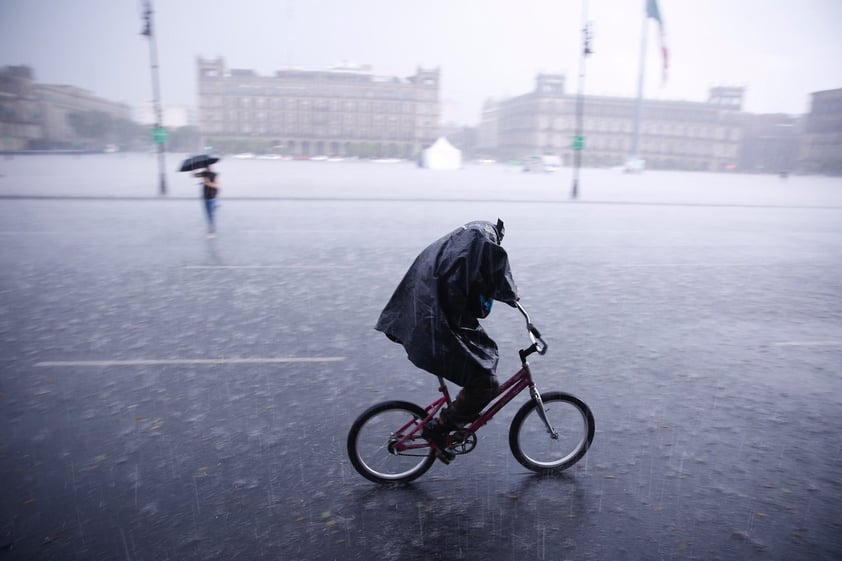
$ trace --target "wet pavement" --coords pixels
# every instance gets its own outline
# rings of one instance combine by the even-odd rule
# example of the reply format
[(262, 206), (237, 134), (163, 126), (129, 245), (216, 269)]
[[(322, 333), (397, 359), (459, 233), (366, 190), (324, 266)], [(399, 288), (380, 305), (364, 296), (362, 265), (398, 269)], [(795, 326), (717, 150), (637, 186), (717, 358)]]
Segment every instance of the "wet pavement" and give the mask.
[[(838, 180), (766, 178), (775, 200), (758, 198), (759, 178), (746, 190), (740, 177), (689, 175), (714, 190), (667, 192), (675, 174), (644, 173), (652, 188), (614, 197), (605, 191), (577, 203), (511, 174), (482, 197), (477, 195), (491, 171), (469, 171), (427, 190), (411, 167), (295, 176), (284, 189), (255, 188), (236, 197), (233, 166), (224, 169), (218, 238), (205, 238), (200, 204), (174, 183), (171, 197), (61, 199), (51, 181), (18, 166), (0, 177), (0, 445), (0, 559), (108, 560), (213, 559), (353, 560), (498, 559), (527, 560), (754, 559), (839, 559), (842, 549), (842, 187)], [(356, 475), (345, 454), (345, 437), (354, 418), (370, 404), (391, 398), (425, 403), (435, 397), (434, 377), (413, 369), (399, 348), (371, 327), (410, 261), (426, 244), (464, 221), (499, 217), (507, 222), (506, 244), (524, 304), (551, 347), (547, 355), (530, 360), (540, 389), (572, 392), (591, 406), (598, 426), (592, 449), (578, 465), (555, 477), (532, 476), (513, 459), (506, 435), (515, 406), (506, 409), (479, 433), (478, 448), (447, 466), (439, 464), (410, 486), (380, 487)], [(501, 348), (500, 378), (514, 372), (526, 334), (519, 313), (499, 303), (484, 325)], [(410, 178), (407, 192), (369, 187), (365, 175)], [(99, 182), (75, 188), (71, 195), (100, 197)], [(362, 188), (339, 192), (343, 177)]]

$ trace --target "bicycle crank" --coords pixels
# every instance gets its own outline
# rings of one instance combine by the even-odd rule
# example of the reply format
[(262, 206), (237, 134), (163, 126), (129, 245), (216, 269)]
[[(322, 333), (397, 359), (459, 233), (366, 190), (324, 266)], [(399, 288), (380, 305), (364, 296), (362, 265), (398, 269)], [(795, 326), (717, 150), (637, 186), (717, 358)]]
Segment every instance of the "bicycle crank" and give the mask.
[(451, 443), (449, 447), (455, 454), (465, 454), (473, 450), (477, 443), (477, 437), (474, 431), (463, 428), (455, 431), (451, 436)]

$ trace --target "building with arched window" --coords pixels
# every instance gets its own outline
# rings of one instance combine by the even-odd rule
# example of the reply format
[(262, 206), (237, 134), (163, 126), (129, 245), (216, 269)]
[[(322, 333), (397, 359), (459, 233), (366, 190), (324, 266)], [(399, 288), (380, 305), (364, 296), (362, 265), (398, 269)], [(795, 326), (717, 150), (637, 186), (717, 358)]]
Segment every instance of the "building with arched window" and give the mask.
[(103, 99), (86, 90), (73, 86), (36, 83), (32, 68), (24, 65), (0, 67), (0, 150), (9, 152), (50, 149), (95, 149), (107, 142), (104, 131), (100, 131), (98, 138), (80, 136), (80, 131), (74, 129), (71, 121), (74, 114), (98, 114), (102, 125), (115, 120), (130, 121), (131, 109), (125, 104)]
[(207, 60), (200, 57), (198, 61), (199, 113), (200, 128), (205, 144), (223, 151), (273, 152), (296, 156), (414, 157), (437, 138), (439, 122), (439, 70), (418, 69), (415, 75), (406, 78), (377, 76), (366, 66), (343, 65), (324, 71), (280, 70), (271, 76), (261, 76), (252, 70), (227, 69), (223, 59)]
[[(648, 168), (717, 171), (736, 168), (742, 131), (741, 118), (742, 88), (712, 88), (707, 102), (656, 100), (643, 100), (641, 111), (639, 151)], [(539, 154), (558, 156), (567, 166), (573, 163), (573, 140), (576, 123), (576, 96), (564, 93), (565, 76), (556, 74), (538, 74), (533, 92), (502, 100), (492, 100), (485, 103), (478, 133), (478, 151), (508, 160)], [(601, 96), (585, 96), (583, 125), (584, 147), (581, 164), (594, 167), (622, 165), (631, 152), (637, 100), (632, 98)]]
[(805, 117), (804, 130), (802, 134), (799, 159), (799, 166), (802, 171), (809, 173), (817, 173), (835, 175), (842, 175), (842, 89), (836, 89), (811, 93), (810, 111)]

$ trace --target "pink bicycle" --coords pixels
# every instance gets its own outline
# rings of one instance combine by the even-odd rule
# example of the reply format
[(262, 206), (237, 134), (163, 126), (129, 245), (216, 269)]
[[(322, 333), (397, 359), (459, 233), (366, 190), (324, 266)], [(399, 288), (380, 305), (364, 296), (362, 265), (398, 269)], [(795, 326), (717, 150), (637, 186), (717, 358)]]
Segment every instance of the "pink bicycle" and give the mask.
[[(499, 394), (474, 421), (450, 433), (448, 449), (459, 456), (472, 451), (477, 443), (476, 432), (487, 423), (522, 391), (528, 388), (531, 398), (515, 415), (509, 428), (509, 444), (514, 457), (527, 468), (540, 474), (568, 469), (583, 457), (591, 445), (595, 430), (595, 423), (591, 410), (582, 400), (565, 392), (539, 392), (533, 380), (527, 357), (534, 353), (545, 355), (548, 346), (519, 302), (517, 307), (524, 316), (531, 345), (519, 351), (522, 366), (513, 376), (501, 385)], [(439, 391), (443, 395), (423, 408), (411, 402), (392, 400), (374, 405), (362, 413), (351, 426), (347, 441), (347, 451), (352, 465), (364, 477), (376, 483), (396, 483), (412, 481), (426, 472), (435, 461), (435, 453), (429, 441), (422, 437), (423, 426), (437, 415), (443, 406), (451, 406), (451, 398), (445, 381), (439, 376)]]

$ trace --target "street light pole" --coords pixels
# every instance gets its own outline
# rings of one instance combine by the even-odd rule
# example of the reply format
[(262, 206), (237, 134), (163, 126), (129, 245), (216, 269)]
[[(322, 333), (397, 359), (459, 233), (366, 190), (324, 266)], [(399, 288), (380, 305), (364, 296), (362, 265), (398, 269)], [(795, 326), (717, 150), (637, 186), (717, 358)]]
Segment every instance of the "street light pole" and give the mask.
[(153, 12), (150, 0), (143, 0), (144, 4), (143, 18), (144, 22), (144, 30), (140, 33), (149, 39), (151, 73), (154, 101), (155, 121), (153, 137), (158, 146), (158, 161), (160, 184), (160, 195), (166, 195), (167, 189), (165, 171), (165, 134), (162, 124), (162, 112), (160, 98), (160, 88), (158, 72), (157, 51), (153, 22)]
[(573, 140), (574, 158), (574, 172), (570, 198), (575, 200), (578, 196), (579, 186), (579, 173), (581, 165), (582, 153), (584, 148), (583, 125), (584, 101), (585, 61), (586, 57), (592, 53), (591, 46), (591, 32), (590, 25), (587, 20), (587, 0), (583, 0), (582, 15), (582, 41), (580, 57), (578, 88), (576, 107), (576, 116), (575, 135)]

